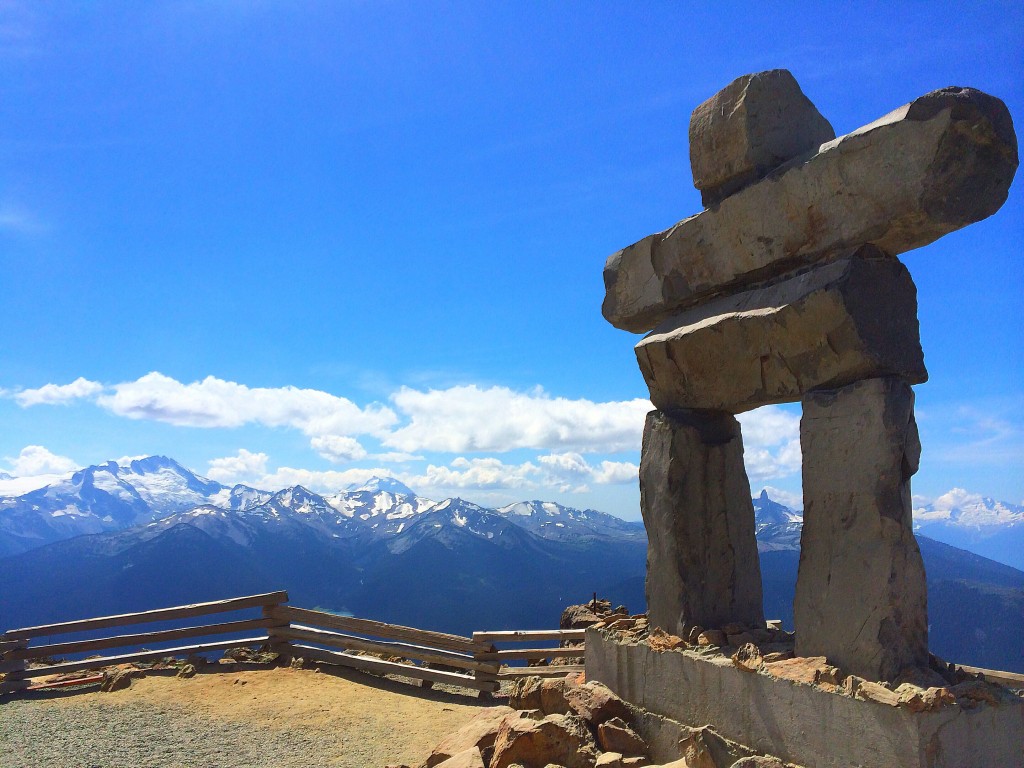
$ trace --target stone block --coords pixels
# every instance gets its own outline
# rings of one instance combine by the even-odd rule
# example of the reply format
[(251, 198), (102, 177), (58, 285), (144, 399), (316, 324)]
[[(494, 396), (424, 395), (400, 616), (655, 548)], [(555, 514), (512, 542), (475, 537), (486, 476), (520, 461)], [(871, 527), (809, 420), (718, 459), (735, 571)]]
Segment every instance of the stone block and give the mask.
[(652, 412), (648, 415), (644, 432), (640, 471), (641, 509), (649, 540), (646, 591), (650, 625), (685, 638), (693, 624), (711, 628), (732, 622), (763, 626), (762, 591), (752, 504), (744, 465), (740, 424), (727, 413)]
[(655, 406), (663, 411), (674, 408), (710, 409), (737, 413), (767, 404), (794, 401), (813, 389), (839, 387), (860, 379), (895, 375), (917, 384), (928, 379), (919, 337), (916, 289), (906, 266), (871, 246), (864, 246), (851, 256), (821, 265), (776, 284), (717, 299), (687, 311), (656, 329), (636, 346), (635, 353)]
[(962, 768), (966, 766), (1024, 766), (1024, 700), (1008, 694), (996, 705), (963, 706), (956, 702), (933, 711), (918, 711), (870, 700), (862, 700), (817, 686), (737, 669), (729, 658), (706, 657), (692, 651), (656, 651), (641, 643), (621, 643), (600, 630), (587, 629), (586, 679), (601, 681), (630, 703), (647, 711), (634, 718), (633, 726), (650, 747), (652, 760), (665, 763), (682, 756), (677, 751), (685, 727), (712, 723), (717, 733), (758, 753), (773, 755), (788, 763), (819, 768)]
[(926, 581), (924, 567), (912, 528), (910, 478), (917, 470), (921, 450), (913, 410), (914, 396), (909, 384), (894, 378), (864, 380), (840, 389), (809, 393), (804, 399), (800, 431), (803, 460), (804, 517), (794, 611), (797, 656), (823, 656), (846, 673), (872, 680), (894, 680), (905, 667), (928, 666)]
[(783, 163), (803, 153), (816, 150), (821, 144), (836, 138), (833, 128), (803, 93), (792, 74), (784, 68), (741, 76), (697, 107), (692, 113), (689, 128), (690, 157), (695, 187), (701, 191), (703, 205), (707, 208), (762, 177)]
[(821, 145), (813, 156), (801, 155), (771, 172), (766, 178), (722, 200), (720, 204), (680, 222), (664, 232), (651, 235), (609, 257), (604, 270), (606, 294), (602, 310), (606, 319), (619, 329), (646, 332), (678, 312), (713, 296), (825, 259), (841, 249), (872, 243), (892, 256), (922, 246), (950, 232), (991, 215), (1003, 204), (1018, 164), (1017, 142), (1009, 112), (1001, 100), (970, 88), (947, 88), (924, 96), (851, 133)]

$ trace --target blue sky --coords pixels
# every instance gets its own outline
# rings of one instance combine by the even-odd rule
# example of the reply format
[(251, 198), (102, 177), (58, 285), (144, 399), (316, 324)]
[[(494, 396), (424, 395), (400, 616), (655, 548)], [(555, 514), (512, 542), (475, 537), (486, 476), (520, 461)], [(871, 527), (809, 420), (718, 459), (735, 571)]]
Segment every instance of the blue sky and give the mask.
[[(691, 109), (741, 73), (786, 67), (841, 135), (932, 89), (967, 84), (1003, 98), (1020, 127), (1024, 113), (1024, 6), (1018, 3), (751, 3), (27, 2), (0, 0), (0, 471), (34, 475), (131, 455), (166, 454), (217, 480), (333, 489), (386, 470), (433, 497), (455, 494), (486, 503), (539, 497), (638, 517), (637, 461), (647, 394), (631, 348), (637, 337), (610, 327), (601, 316), (603, 262), (609, 254), (700, 209), (690, 174), (686, 136)], [(918, 283), (922, 339), (931, 380), (916, 388), (924, 454), (914, 492), (929, 498), (957, 486), (1018, 503), (1024, 496), (1022, 186), (1019, 176), (997, 215), (902, 257)], [(799, 494), (798, 408), (775, 406), (743, 417), (752, 486)]]

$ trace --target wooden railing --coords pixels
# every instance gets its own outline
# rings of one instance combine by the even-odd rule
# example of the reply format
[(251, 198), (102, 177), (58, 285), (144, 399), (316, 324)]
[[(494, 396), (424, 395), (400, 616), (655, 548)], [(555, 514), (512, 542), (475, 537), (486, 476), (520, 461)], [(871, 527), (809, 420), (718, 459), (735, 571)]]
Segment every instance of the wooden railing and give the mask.
[[(477, 655), (478, 659), (499, 663), (516, 660), (535, 661), (544, 660), (550, 662), (556, 659), (584, 656), (583, 646), (566, 647), (561, 644), (567, 641), (582, 643), (585, 638), (585, 629), (575, 630), (525, 630), (474, 632), (471, 638), (478, 643), (492, 645), (491, 649)], [(503, 667), (498, 677), (504, 679), (528, 676), (555, 677), (583, 670), (582, 665), (557, 664), (552, 666), (531, 666), (507, 668)], [(496, 643), (528, 643), (534, 646), (543, 641), (559, 641), (557, 647), (500, 649), (492, 646)]]
[[(497, 691), (501, 680), (529, 674), (564, 675), (579, 666), (529, 667), (508, 667), (506, 662), (582, 656), (584, 649), (561, 647), (500, 650), (494, 643), (532, 643), (547, 641), (583, 641), (584, 630), (474, 632), (472, 637), (425, 630), (286, 605), (289, 595), (282, 591), (205, 603), (10, 630), (0, 636), (0, 672), (5, 674), (0, 693), (22, 690), (31, 686), (30, 679), (121, 664), (265, 643), (286, 657), (297, 657), (383, 674), (396, 674), (430, 683), (446, 683), (487, 693)], [(31, 645), (33, 640), (160, 621), (176, 621), (260, 607), (261, 617), (149, 631)], [(213, 635), (261, 630), (260, 635), (151, 650), (147, 649), (29, 667), (28, 662), (118, 648), (136, 648), (191, 638), (206, 638)]]
[[(268, 609), (288, 601), (287, 592), (281, 591), (269, 593), (161, 609), (65, 622), (11, 630), (0, 636), (0, 672), (6, 676), (0, 687), (0, 693), (21, 690), (31, 686), (30, 679), (115, 665), (205, 652), (268, 642), (279, 621), (268, 614)], [(202, 624), (178, 628), (36, 645), (29, 645), (34, 639), (163, 621), (182, 620), (225, 613), (261, 607), (264, 614), (262, 618)], [(224, 634), (246, 633), (252, 630), (264, 630), (257, 635), (227, 640), (182, 645), (158, 650), (143, 650), (29, 667), (27, 662), (94, 651), (165, 643), (171, 641)]]

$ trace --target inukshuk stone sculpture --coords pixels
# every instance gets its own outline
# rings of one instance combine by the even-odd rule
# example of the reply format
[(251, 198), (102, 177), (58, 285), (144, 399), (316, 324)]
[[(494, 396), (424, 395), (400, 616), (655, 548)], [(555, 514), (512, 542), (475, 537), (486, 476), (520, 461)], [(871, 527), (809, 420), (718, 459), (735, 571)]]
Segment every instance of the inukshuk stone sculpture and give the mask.
[(647, 597), (651, 624), (685, 637), (690, 627), (763, 622), (761, 585), (752, 506), (736, 414), (765, 404), (802, 401), (804, 522), (795, 606), (796, 649), (799, 655), (822, 655), (847, 672), (873, 679), (892, 679), (904, 668), (927, 663), (926, 575), (912, 530), (909, 482), (920, 456), (911, 386), (927, 379), (919, 338), (915, 284), (897, 255), (993, 214), (1004, 202), (1019, 159), (1010, 113), (1000, 100), (970, 88), (936, 90), (839, 139), (785, 69), (743, 76), (694, 110), (689, 131), (692, 172), (706, 209), (609, 257), (605, 269), (604, 316), (619, 329), (649, 333), (635, 348), (654, 406), (644, 432), (640, 474), (642, 512), (649, 538)]

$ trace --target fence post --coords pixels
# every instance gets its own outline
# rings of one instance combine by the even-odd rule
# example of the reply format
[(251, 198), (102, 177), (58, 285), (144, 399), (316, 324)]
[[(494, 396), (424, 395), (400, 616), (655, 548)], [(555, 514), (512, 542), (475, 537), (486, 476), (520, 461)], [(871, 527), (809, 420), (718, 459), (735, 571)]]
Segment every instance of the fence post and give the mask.
[(22, 651), (29, 645), (27, 640), (20, 641), (6, 641), (3, 645), (4, 650), (0, 655), (0, 672), (4, 673), (4, 679), (0, 686), (0, 693), (12, 692), (25, 689), (31, 684), (28, 680), (23, 679), (22, 674), (28, 666), (25, 659), (12, 658), (14, 651)]
[(263, 618), (274, 619), (278, 622), (267, 628), (268, 640), (268, 645), (271, 651), (280, 654), (283, 663), (290, 664), (293, 654), (293, 649), (287, 638), (282, 636), (283, 632), (291, 628), (290, 622), (284, 619), (277, 619), (274, 615), (275, 609), (280, 607), (282, 602), (269, 605), (263, 605), (262, 610)]

